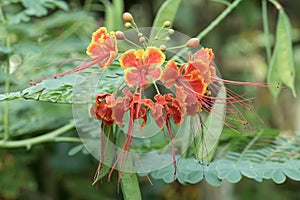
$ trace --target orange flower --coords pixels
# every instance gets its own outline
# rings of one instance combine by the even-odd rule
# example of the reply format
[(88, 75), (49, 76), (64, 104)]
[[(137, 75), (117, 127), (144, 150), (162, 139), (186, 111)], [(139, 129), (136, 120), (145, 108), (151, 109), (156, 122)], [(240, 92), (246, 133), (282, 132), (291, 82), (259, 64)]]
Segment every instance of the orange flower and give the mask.
[(154, 98), (156, 101), (154, 105), (151, 108), (152, 115), (158, 126), (162, 129), (167, 122), (172, 118), (173, 118), (175, 124), (178, 125), (183, 121), (183, 117), (185, 113), (182, 112), (181, 105), (179, 101), (175, 98), (174, 98), (172, 94), (168, 94), (160, 95), (162, 94), (157, 94)]
[(162, 75), (161, 80), (165, 85), (168, 89), (169, 88), (174, 85), (176, 89), (176, 98), (181, 104), (181, 112), (186, 114), (187, 116), (194, 115), (200, 112), (202, 107), (201, 103), (199, 101), (207, 91), (207, 85), (199, 72), (192, 65), (185, 69), (186, 64), (184, 64), (179, 68), (177, 67), (177, 63), (172, 60), (170, 60), (167, 64), (164, 70)]
[(193, 55), (190, 55), (190, 58), (188, 63), (187, 64), (187, 70), (191, 70), (192, 71), (196, 69), (200, 74), (203, 78), (206, 84), (208, 85), (212, 82), (212, 78), (216, 76), (216, 70), (213, 64), (213, 60), (215, 57), (213, 52), (212, 49), (207, 48), (203, 48), (199, 50)]
[(108, 33), (107, 34), (107, 29), (104, 27), (100, 27), (97, 31), (93, 33), (92, 40), (88, 47), (87, 48), (86, 52), (90, 57), (94, 59), (98, 59), (99, 57), (99, 60), (97, 60), (98, 65), (106, 69), (110, 66), (113, 61), (117, 56), (118, 55), (117, 42), (114, 32)]
[(159, 79), (162, 71), (160, 66), (165, 62), (165, 56), (160, 49), (153, 47), (148, 47), (145, 52), (143, 49), (135, 50), (129, 50), (123, 54), (119, 60), (122, 68), (125, 68), (125, 80), (128, 86), (133, 86), (137, 85), (139, 87), (144, 87), (149, 84), (151, 80), (155, 81)]

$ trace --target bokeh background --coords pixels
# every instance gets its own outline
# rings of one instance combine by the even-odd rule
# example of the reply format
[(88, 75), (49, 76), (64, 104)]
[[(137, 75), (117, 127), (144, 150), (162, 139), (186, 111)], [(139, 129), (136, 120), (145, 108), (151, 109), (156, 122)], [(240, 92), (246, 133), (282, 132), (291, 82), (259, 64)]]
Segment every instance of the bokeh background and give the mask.
[[(4, 64), (6, 56), (3, 46), (8, 36), (14, 52), (9, 61), (15, 64), (10, 74), (10, 91), (18, 91), (30, 86), (28, 80), (48, 76), (57, 73), (57, 68), (52, 66), (37, 71), (34, 67), (69, 58), (85, 57), (85, 49), (90, 40), (91, 33), (105, 22), (105, 6), (110, 2), (105, 0), (101, 1), (91, 0), (84, 1), (76, 0), (65, 0), (65, 4), (48, 8), (44, 14), (27, 16), (17, 14), (25, 8), (18, 0), (14, 1), (2, 0), (0, 3), (1, 9), (10, 20), (8, 25), (1, 24), (0, 29), (1, 50), (0, 55), (1, 68), (0, 77), (0, 89), (3, 94), (5, 81)], [(70, 143), (57, 143), (53, 142), (26, 148), (6, 149), (0, 148), (0, 199), (34, 199), (122, 199), (121, 192), (117, 192), (117, 173), (109, 183), (106, 178), (93, 187), (92, 182), (98, 163), (93, 157), (81, 152), (75, 155), (69, 150), (78, 144)], [(268, 67), (265, 53), (260, 0), (244, 0), (235, 10), (201, 41), (202, 45), (213, 49), (216, 56), (216, 63), (223, 77), (230, 80), (265, 82)], [(212, 199), (272, 199), (276, 200), (289, 199), (300, 199), (299, 182), (288, 180), (282, 184), (276, 184), (271, 181), (265, 181), (260, 183), (244, 178), (237, 184), (231, 184), (224, 181), (220, 187), (213, 187), (203, 182), (193, 185), (182, 185), (178, 183), (165, 184), (163, 181), (153, 180), (154, 186), (150, 184), (146, 178), (140, 178), (140, 185), (144, 199)], [(71, 105), (67, 105), (25, 100), (20, 100), (9, 101), (9, 129), (12, 139), (22, 139), (45, 133), (55, 129), (69, 122), (72, 117), (72, 110)], [(292, 135), (300, 131), (300, 104), (299, 97), (294, 99), (289, 89), (283, 89), (276, 102), (268, 90), (264, 88), (256, 88), (234, 87), (238, 92), (246, 92), (256, 98), (255, 104), (257, 113), (263, 118), (265, 124), (259, 126), (269, 127), (280, 130), (282, 135)], [(216, 1), (202, 0), (186, 0), (181, 2), (174, 24), (174, 29), (193, 37), (210, 24), (226, 6)], [(292, 34), (296, 75), (296, 91), (300, 94), (299, 82), (300, 70), (300, 1), (290, 0), (281, 0), (280, 2), (290, 18), (293, 28)], [(132, 13), (137, 23), (141, 27), (151, 26), (156, 13), (163, 1), (159, 0), (148, 1), (136, 0), (124, 1), (125, 10)], [(268, 10), (271, 34), (275, 33), (276, 23), (278, 11), (269, 3)], [(0, 135), (3, 135), (3, 116), (0, 111)], [(66, 135), (73, 136), (78, 136), (74, 128)], [(1, 111), (5, 104), (0, 101)], [(70, 64), (64, 67), (75, 67)], [(254, 121), (256, 116), (250, 116)], [(13, 2), (10, 6), (6, 2)]]

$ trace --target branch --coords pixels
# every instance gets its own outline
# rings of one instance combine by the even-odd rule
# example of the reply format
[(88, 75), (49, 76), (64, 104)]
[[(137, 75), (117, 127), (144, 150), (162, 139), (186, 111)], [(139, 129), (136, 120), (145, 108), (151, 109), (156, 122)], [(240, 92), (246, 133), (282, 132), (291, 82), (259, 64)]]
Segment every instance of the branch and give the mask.
[(78, 142), (78, 140), (62, 137), (63, 138), (56, 137), (60, 135), (61, 135), (70, 130), (74, 128), (75, 126), (74, 122), (73, 121), (68, 124), (60, 128), (40, 136), (35, 137), (27, 139), (16, 141), (0, 141), (0, 148), (16, 148), (25, 147), (29, 150), (32, 146), (33, 145), (42, 143), (46, 142), (57, 141), (67, 141)]

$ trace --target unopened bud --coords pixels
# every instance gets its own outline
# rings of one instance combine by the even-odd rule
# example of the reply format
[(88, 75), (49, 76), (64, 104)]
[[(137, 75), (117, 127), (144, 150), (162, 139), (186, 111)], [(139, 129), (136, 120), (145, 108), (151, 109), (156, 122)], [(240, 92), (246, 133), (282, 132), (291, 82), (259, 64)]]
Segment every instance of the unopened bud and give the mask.
[(145, 42), (145, 38), (144, 37), (140, 37), (139, 40), (140, 43), (144, 43)]
[(118, 41), (119, 40), (123, 40), (125, 37), (123, 32), (121, 31), (117, 31), (116, 30), (115, 35)]
[(171, 22), (169, 21), (165, 21), (163, 25), (165, 27), (170, 27), (171, 26)]
[(171, 40), (171, 38), (170, 37), (166, 37), (165, 40), (166, 42), (170, 42)]
[(143, 33), (138, 33), (138, 37), (142, 37), (143, 35)]
[(132, 24), (130, 22), (126, 22), (124, 25), (124, 27), (128, 29), (132, 27)]
[(200, 42), (198, 38), (191, 38), (191, 39), (187, 41), (186, 46), (190, 48), (197, 48)]
[(124, 13), (123, 14), (123, 20), (128, 22), (132, 21), (133, 17), (131, 14), (132, 13), (126, 12)]
[(166, 51), (167, 47), (165, 45), (161, 45), (160, 48), (160, 49), (162, 52)]
[(175, 30), (174, 32), (174, 29), (169, 29), (168, 32), (170, 34), (174, 34)]

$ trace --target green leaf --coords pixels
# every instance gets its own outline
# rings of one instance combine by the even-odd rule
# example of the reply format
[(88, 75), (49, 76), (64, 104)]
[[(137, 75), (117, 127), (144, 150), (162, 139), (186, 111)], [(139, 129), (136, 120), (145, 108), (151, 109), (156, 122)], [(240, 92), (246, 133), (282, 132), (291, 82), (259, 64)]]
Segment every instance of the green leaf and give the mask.
[(81, 145), (78, 145), (72, 148), (68, 151), (68, 155), (70, 156), (74, 156), (75, 155), (81, 151), (82, 151), (83, 147), (84, 148), (83, 144), (79, 144)]
[(66, 2), (58, 0), (45, 0), (46, 3), (48, 3), (52, 4), (56, 7), (66, 11), (69, 9), (68, 4)]
[(9, 17), (8, 22), (8, 24), (19, 24), (21, 22), (28, 22), (30, 19), (31, 18), (27, 16), (25, 12), (26, 11), (22, 11), (17, 14), (11, 17)]
[[(153, 23), (152, 26), (153, 27), (162, 27), (164, 22), (166, 21), (170, 21), (171, 23), (172, 24), (174, 20), (181, 1), (182, 0), (167, 0), (162, 4), (157, 13)], [(157, 33), (157, 29), (152, 29), (149, 39), (149, 41), (153, 41)]]
[(169, 22), (173, 23), (176, 14), (180, 4), (181, 0), (168, 0), (164, 2), (160, 8), (157, 13), (154, 21), (152, 25), (152, 27), (162, 27), (164, 22), (167, 21), (171, 21)]
[(227, 160), (223, 160), (222, 162), (218, 162), (218, 164), (216, 167), (218, 173), (218, 177), (221, 179), (225, 179), (229, 182), (232, 183), (236, 183), (240, 181), (242, 177), (242, 176), (237, 166), (233, 161)]
[[(295, 70), (293, 58), (293, 54), (291, 34), (291, 25), (288, 17), (283, 10), (279, 10), (279, 15), (277, 23), (276, 36), (276, 41), (273, 53), (271, 59), (267, 78), (269, 83), (273, 84), (275, 83), (284, 84), (292, 90), (294, 96), (296, 96), (295, 88), (294, 84), (295, 80)], [(269, 88), (274, 97), (277, 98), (281, 89), (275, 88)]]
[(220, 186), (222, 182), (222, 180), (218, 178), (216, 169), (215, 168), (213, 165), (213, 163), (211, 163), (209, 167), (205, 172), (205, 179), (207, 182), (208, 183), (213, 186)]
[(114, 30), (121, 30), (123, 26), (122, 15), (124, 11), (124, 1), (122, 0), (113, 0), (112, 2), (114, 6), (114, 26), (115, 24)]
[(124, 4), (122, 0), (115, 0), (111, 3), (107, 0), (99, 0), (104, 4), (105, 8), (105, 25), (109, 31), (114, 31), (123, 29), (122, 28), (122, 16), (124, 8)]
[(0, 53), (7, 54), (11, 53), (12, 52), (12, 48), (10, 48), (0, 45)]
[(103, 164), (104, 165), (100, 165), (102, 166), (98, 167), (96, 174), (96, 179), (95, 177), (93, 184), (91, 185), (93, 185), (103, 178), (105, 176), (110, 172), (110, 168), (107, 166)]
[(300, 181), (300, 172), (299, 168), (297, 171), (297, 169), (293, 169), (289, 167), (285, 168), (284, 167), (282, 171), (290, 178), (297, 181)]
[(137, 175), (133, 173), (129, 173), (123, 172), (121, 180), (121, 187), (124, 199), (125, 200), (140, 200), (142, 199), (140, 190), (138, 180)]
[(49, 89), (53, 90), (57, 89), (63, 85), (63, 82), (59, 79), (48, 79), (41, 82), (41, 83), (45, 89)]
[(279, 184), (283, 183), (286, 179), (286, 177), (283, 172), (279, 169), (275, 169), (275, 171), (274, 169), (271, 175), (272, 178), (275, 183)]
[[(192, 119), (196, 120), (191, 123), (192, 128), (193, 130), (197, 130), (195, 134), (197, 135), (195, 139), (196, 143), (196, 158), (202, 161), (205, 157), (209, 162), (211, 160), (214, 154), (214, 150), (216, 149), (220, 136), (222, 132), (223, 127), (224, 126), (220, 126), (221, 123), (223, 125), (223, 121), (221, 120), (225, 120), (219, 115), (222, 115), (225, 110), (225, 106), (224, 99), (226, 99), (226, 93), (222, 92), (219, 92), (216, 99), (220, 99), (216, 100), (211, 110), (209, 115), (206, 119), (203, 127), (204, 127), (203, 133), (202, 134), (202, 129), (199, 125), (201, 120), (197, 117), (197, 118), (193, 117)], [(225, 91), (225, 87), (223, 83), (220, 87), (220, 91)]]

